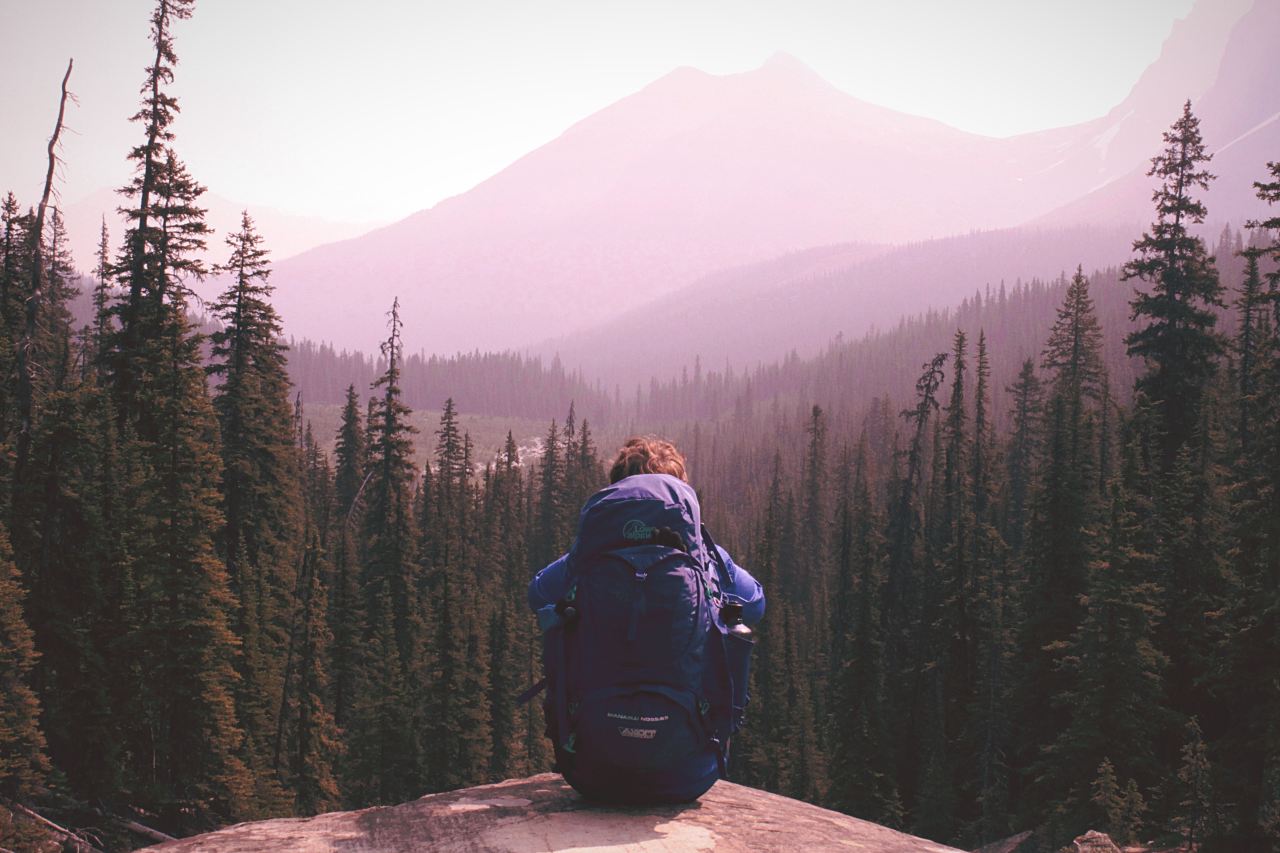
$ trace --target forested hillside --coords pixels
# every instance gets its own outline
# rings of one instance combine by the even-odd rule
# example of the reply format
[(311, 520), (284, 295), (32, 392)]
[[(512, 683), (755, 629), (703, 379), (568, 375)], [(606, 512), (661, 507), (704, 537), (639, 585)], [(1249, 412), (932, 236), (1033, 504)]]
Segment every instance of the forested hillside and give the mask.
[[(445, 357), (410, 354), (404, 358), (404, 395), (409, 404), (418, 407), (436, 407), (445, 397), (453, 397), (460, 410), (476, 414), (545, 419), (561, 415), (573, 402), (586, 418), (603, 419), (615, 403), (598, 385), (588, 385), (579, 372), (568, 372), (556, 358), (547, 366), (541, 360), (512, 353), (471, 353)], [(306, 403), (341, 403), (349, 385), (365, 388), (386, 369), (386, 361), (357, 352), (335, 351), (332, 345), (293, 340), (288, 349), (288, 371), (292, 385)]]
[[(805, 359), (792, 352), (787, 358), (761, 364), (752, 370), (704, 370), (701, 359), (683, 368), (679, 377), (654, 378), (633, 397), (639, 423), (675, 427), (685, 420), (716, 418), (733, 411), (738, 417), (760, 404), (817, 402), (830, 412), (863, 409), (871, 399), (887, 396), (898, 398), (915, 380), (919, 368), (958, 327), (974, 341), (980, 332), (987, 334), (993, 380), (999, 388), (1013, 383), (1025, 359), (1038, 355), (1070, 284), (1068, 273), (1056, 279), (989, 283), (953, 308), (934, 309), (902, 320), (892, 329), (872, 332), (855, 340), (830, 340), (822, 354)], [(1101, 353), (1118, 401), (1127, 402), (1142, 361), (1126, 353), (1125, 337), (1137, 327), (1131, 315), (1132, 286), (1123, 282), (1120, 268), (1109, 268), (1088, 274), (1102, 331)], [(1212, 256), (1223, 281), (1238, 281), (1243, 274), (1245, 242), (1242, 232), (1225, 229), (1216, 239)], [(1239, 322), (1232, 307), (1212, 306), (1220, 333), (1233, 335)], [(993, 402), (993, 414), (1000, 429), (1008, 427), (1006, 401), (998, 397)]]
[[(10, 193), (0, 219), (0, 818), (0, 847), (33, 847), (34, 824), (14, 816), (31, 806), (109, 850), (152, 840), (138, 826), (181, 835), (240, 820), (365, 806), (549, 769), (540, 708), (512, 700), (539, 676), (539, 634), (524, 601), (528, 578), (571, 543), (578, 506), (605, 481), (597, 412), (638, 431), (662, 428), (681, 445), (716, 538), (763, 582), (770, 600), (756, 649), (749, 725), (732, 750), (732, 778), (964, 847), (1034, 828), (1045, 850), (1093, 827), (1124, 840), (1262, 850), (1280, 840), (1280, 446), (1280, 214), (1210, 248), (1194, 233), (1212, 175), (1190, 103), (1153, 149), (1154, 214), (1123, 269), (982, 291), (955, 311), (931, 313), (884, 334), (736, 376), (701, 370), (626, 401), (593, 391), (560, 368), (505, 355), (413, 360), (414, 322), (393, 302), (379, 360), (352, 357), (335, 434), (317, 436), (294, 381), (324, 399), (333, 352), (289, 346), (273, 303), (270, 256), (249, 215), (221, 243), (222, 294), (206, 306), (212, 332), (197, 328), (188, 284), (208, 272), (197, 258), (210, 241), (197, 182), (176, 153), (173, 24), (190, 16), (194, 0), (159, 0), (124, 200), (131, 228), (102, 238), (87, 324), (72, 321), (73, 276), (60, 217), (47, 194), (26, 213)], [(495, 460), (479, 456), (448, 383), (470, 387), (469, 409), (545, 418), (538, 454), (523, 454), (512, 434)], [(1280, 163), (1258, 164), (1258, 197), (1280, 204)], [(443, 407), (430, 431), (412, 425), (411, 400)]]

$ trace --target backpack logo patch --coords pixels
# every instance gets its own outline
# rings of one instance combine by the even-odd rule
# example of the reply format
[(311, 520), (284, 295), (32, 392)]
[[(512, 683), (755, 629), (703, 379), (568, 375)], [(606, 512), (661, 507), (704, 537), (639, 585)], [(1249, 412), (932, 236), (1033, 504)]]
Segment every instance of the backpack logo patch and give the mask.
[(657, 729), (618, 727), (619, 734), (624, 737), (649, 740), (654, 739), (657, 733)]
[(631, 519), (626, 522), (623, 529), (623, 537), (628, 540), (642, 541), (646, 541), (652, 538), (655, 529), (640, 519)]

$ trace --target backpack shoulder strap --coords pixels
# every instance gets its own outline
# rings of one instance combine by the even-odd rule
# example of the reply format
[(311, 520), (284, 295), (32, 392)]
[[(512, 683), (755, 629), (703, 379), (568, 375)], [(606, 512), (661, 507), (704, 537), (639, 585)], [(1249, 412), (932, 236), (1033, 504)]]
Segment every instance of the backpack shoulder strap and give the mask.
[(705, 547), (710, 556), (712, 565), (715, 569), (722, 593), (733, 588), (735, 579), (730, 567), (722, 557), (718, 548), (705, 524), (701, 524), (701, 536)]

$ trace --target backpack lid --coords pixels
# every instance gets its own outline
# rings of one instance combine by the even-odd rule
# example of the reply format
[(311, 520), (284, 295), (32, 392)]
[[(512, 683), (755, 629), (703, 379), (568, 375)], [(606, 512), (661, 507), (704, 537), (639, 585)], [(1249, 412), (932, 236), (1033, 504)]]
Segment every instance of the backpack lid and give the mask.
[(679, 536), (689, 554), (703, 567), (711, 565), (709, 553), (701, 535), (700, 510), (695, 490), (683, 481), (668, 474), (640, 474), (624, 478), (594, 494), (586, 503), (581, 511), (575, 540), (570, 550), (570, 567), (576, 561), (609, 551), (649, 543), (654, 530), (666, 528)]

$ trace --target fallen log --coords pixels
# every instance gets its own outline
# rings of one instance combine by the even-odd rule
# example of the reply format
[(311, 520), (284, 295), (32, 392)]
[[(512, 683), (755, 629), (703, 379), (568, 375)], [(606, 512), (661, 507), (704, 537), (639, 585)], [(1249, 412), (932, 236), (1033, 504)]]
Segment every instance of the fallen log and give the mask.
[(41, 815), (21, 804), (11, 801), (5, 804), (13, 810), (33, 820), (45, 828), (69, 840), (75, 847), (77, 853), (104, 853), (100, 848), (95, 847), (78, 834), (49, 820)]
[(134, 833), (160, 843), (174, 841), (175, 837), (164, 833), (141, 824), (135, 821), (114, 817), (113, 819), (117, 821), (120, 825)]

